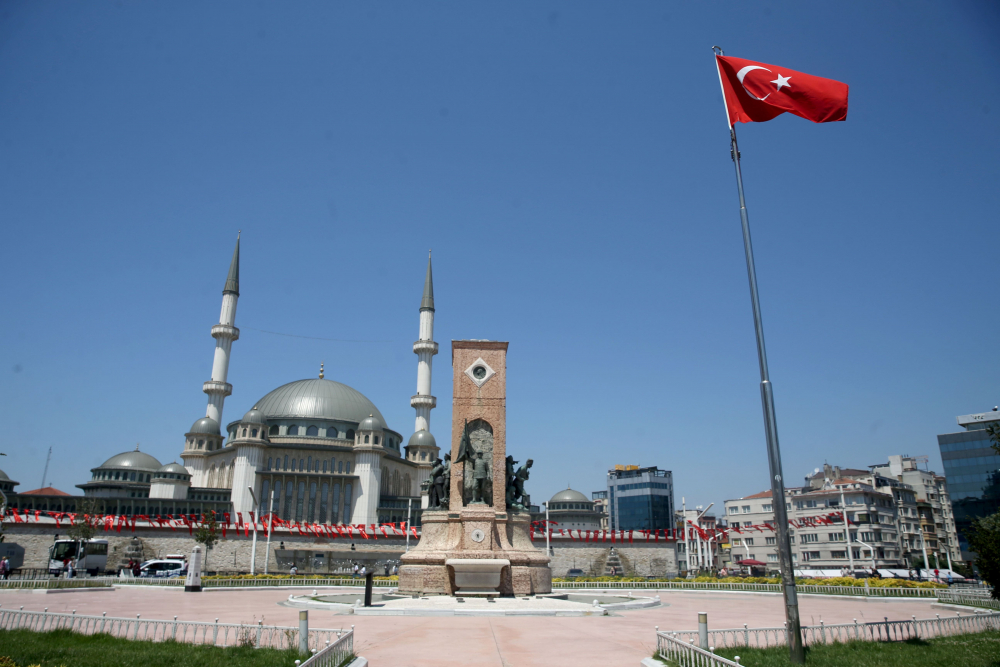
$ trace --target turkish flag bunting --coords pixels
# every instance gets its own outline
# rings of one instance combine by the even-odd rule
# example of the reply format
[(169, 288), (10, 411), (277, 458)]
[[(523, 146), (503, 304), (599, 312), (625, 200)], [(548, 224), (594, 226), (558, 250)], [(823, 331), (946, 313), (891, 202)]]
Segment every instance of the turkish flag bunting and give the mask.
[(725, 56), (716, 56), (730, 124), (737, 122), (762, 122), (770, 120), (783, 113), (788, 112), (818, 123), (846, 120), (848, 104), (848, 85), (841, 82), (806, 74), (778, 66)]

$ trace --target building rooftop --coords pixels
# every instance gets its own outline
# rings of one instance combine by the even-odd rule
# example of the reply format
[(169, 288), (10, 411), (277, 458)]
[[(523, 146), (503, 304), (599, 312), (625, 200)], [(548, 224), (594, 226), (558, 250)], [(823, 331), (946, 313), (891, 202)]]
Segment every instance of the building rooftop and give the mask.
[(22, 492), (17, 495), (34, 495), (57, 496), (70, 496), (71, 494), (62, 491), (50, 486)]

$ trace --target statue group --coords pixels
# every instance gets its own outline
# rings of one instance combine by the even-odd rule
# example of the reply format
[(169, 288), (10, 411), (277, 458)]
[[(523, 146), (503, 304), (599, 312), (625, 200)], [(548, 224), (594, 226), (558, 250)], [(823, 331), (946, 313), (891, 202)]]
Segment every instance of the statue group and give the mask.
[[(492, 479), (491, 472), (491, 461), (486, 459), (483, 452), (474, 450), (469, 436), (468, 421), (466, 423), (455, 464), (465, 464), (465, 474), (473, 479), (471, 498), (463, 498), (464, 504), (492, 504), (487, 490)], [(505, 473), (505, 502), (507, 510), (527, 510), (530, 504), (530, 497), (525, 492), (524, 484), (528, 480), (533, 460), (529, 459), (520, 468), (516, 468), (517, 462), (509, 454), (506, 458)], [(451, 471), (452, 463), (450, 454), (446, 454), (444, 460), (438, 458), (429, 475), (428, 494), (428, 509), (447, 509), (450, 504)]]

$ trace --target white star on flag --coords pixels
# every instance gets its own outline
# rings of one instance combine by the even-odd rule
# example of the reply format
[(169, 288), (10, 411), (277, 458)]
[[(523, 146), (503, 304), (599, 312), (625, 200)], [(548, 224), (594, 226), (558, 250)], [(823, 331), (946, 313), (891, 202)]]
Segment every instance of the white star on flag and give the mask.
[(790, 87), (789, 81), (791, 77), (784, 77), (778, 73), (777, 79), (770, 82), (776, 84), (778, 92), (783, 87)]

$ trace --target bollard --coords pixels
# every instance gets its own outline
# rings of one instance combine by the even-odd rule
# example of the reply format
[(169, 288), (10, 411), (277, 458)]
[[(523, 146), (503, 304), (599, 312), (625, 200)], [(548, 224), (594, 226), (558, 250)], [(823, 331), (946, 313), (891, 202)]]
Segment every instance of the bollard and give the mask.
[(364, 607), (371, 607), (372, 605), (373, 572), (367, 572), (365, 576), (365, 598)]
[(708, 629), (707, 612), (698, 612), (698, 619), (699, 647), (704, 650), (708, 650)]
[(300, 654), (308, 654), (308, 610), (299, 611), (299, 644), (298, 649)]
[(734, 662), (739, 665), (740, 663), (740, 656), (736, 655), (738, 656), (734, 656)]

